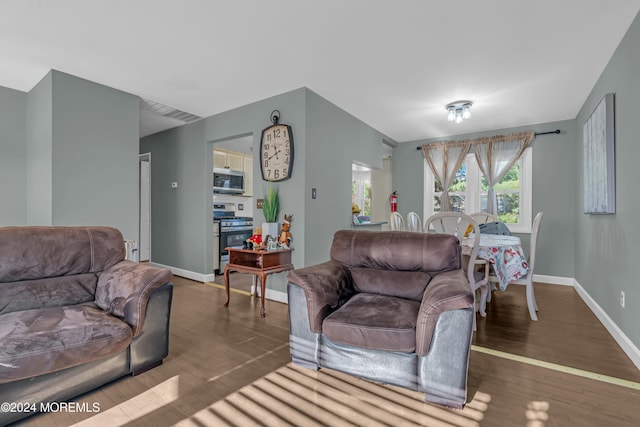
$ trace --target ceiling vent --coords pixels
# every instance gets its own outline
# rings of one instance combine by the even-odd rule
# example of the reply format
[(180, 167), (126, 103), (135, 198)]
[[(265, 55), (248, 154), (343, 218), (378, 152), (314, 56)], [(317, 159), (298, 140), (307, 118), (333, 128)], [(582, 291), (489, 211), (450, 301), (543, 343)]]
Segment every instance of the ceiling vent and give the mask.
[(202, 119), (202, 117), (189, 113), (180, 110), (157, 102), (142, 98), (142, 103), (144, 104), (144, 108), (151, 111), (156, 114), (160, 115), (167, 118), (178, 120), (185, 123), (191, 123), (198, 120)]

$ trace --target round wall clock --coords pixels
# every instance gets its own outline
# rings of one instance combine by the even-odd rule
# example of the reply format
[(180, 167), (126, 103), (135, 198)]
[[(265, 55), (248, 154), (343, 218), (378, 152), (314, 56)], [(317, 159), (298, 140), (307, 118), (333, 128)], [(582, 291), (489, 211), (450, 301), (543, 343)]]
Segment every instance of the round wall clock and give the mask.
[(263, 180), (274, 182), (286, 180), (290, 178), (292, 173), (294, 154), (293, 135), (290, 125), (279, 124), (279, 112), (275, 109), (271, 116), (271, 120), (273, 125), (266, 128), (262, 131), (260, 146), (260, 160), (262, 176)]

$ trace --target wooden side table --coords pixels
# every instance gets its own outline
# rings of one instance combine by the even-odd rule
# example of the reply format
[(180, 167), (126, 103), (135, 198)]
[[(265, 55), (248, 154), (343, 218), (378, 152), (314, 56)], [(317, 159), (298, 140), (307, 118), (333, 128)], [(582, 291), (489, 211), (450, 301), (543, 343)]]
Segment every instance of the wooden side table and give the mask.
[(267, 275), (284, 271), (291, 270), (294, 268), (291, 262), (291, 249), (282, 249), (270, 251), (264, 250), (257, 250), (230, 248), (226, 248), (229, 254), (229, 261), (225, 267), (224, 272), (224, 279), (226, 295), (226, 301), (224, 306), (228, 307), (230, 299), (229, 276), (229, 271), (235, 271), (253, 274), (260, 277), (261, 303), (261, 308), (260, 313), (261, 317), (265, 317), (265, 295), (266, 279)]

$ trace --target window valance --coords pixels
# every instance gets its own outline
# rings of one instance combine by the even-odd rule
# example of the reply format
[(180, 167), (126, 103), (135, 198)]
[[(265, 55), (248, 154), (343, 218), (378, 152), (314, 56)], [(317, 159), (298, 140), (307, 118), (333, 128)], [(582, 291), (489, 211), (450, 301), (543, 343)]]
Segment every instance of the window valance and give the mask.
[(449, 211), (449, 203), (448, 190), (466, 155), (473, 149), (479, 167), (489, 186), (488, 197), (490, 202), (486, 208), (489, 213), (497, 214), (497, 200), (494, 187), (504, 176), (518, 160), (534, 138), (534, 131), (516, 133), (456, 141), (443, 141), (422, 145), (422, 152), (434, 175), (443, 186), (443, 211)]

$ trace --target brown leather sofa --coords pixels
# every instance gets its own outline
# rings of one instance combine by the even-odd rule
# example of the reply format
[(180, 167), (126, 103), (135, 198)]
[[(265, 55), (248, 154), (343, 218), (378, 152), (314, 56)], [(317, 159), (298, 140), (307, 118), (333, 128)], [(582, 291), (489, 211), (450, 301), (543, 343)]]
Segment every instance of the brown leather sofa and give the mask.
[(160, 364), (168, 352), (169, 320), (173, 286), (171, 271), (126, 261), (123, 237), (117, 229), (108, 227), (0, 227), (0, 401), (20, 405), (9, 411), (0, 411), (0, 426), (32, 414), (26, 408), (40, 410), (41, 403), (67, 400), (127, 374), (137, 374)]
[(342, 230), (335, 233), (330, 254), (330, 261), (291, 271), (288, 275), (291, 356), (294, 363), (312, 369), (329, 368), (372, 380), (424, 392), (424, 400), (461, 409), (466, 402), (466, 389), (473, 323), (473, 294), (461, 265), (461, 255), (458, 239), (450, 235), (393, 231), (381, 232)]

